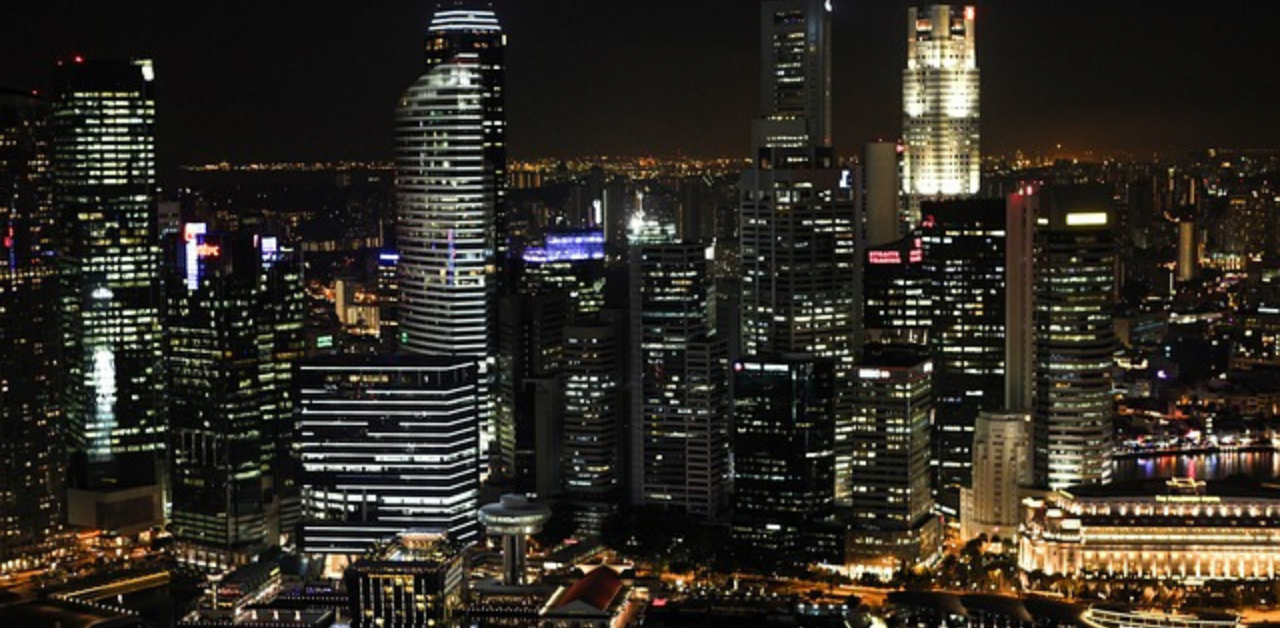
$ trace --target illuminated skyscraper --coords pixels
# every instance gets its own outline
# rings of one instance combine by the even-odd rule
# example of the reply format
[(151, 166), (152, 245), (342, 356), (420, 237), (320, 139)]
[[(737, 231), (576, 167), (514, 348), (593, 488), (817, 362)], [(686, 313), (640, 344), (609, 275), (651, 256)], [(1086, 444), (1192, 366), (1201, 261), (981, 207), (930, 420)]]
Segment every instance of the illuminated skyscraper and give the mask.
[(445, 529), (450, 537), (465, 546), (479, 538), (478, 509), (479, 478), (474, 464), (478, 454), (478, 415), (481, 399), (474, 360), (409, 356), (380, 357), (338, 356), (304, 362), (299, 371), (300, 397), (297, 444), (301, 455), (304, 520), (299, 547), (306, 553), (358, 555), (413, 528)]
[(857, 213), (852, 172), (838, 169), (830, 141), (830, 4), (817, 0), (766, 0), (762, 4), (762, 54), (761, 117), (756, 122), (754, 167), (744, 172), (740, 186), (741, 230), (741, 257), (743, 269), (742, 318), (742, 354), (811, 353), (825, 358), (853, 355), (858, 306), (856, 241)]
[[(53, 166), (56, 208), (60, 225), (58, 237), (65, 383), (65, 409), (74, 468), (72, 478), (77, 488), (90, 491), (71, 493), (71, 521), (101, 528), (128, 529), (159, 521), (158, 471), (165, 440), (164, 385), (160, 316), (160, 251), (157, 236), (154, 75), (151, 61), (87, 61), (78, 57), (57, 67), (53, 112)], [(121, 494), (120, 489), (153, 486), (150, 496)], [(129, 509), (105, 503), (103, 499), (128, 499)]]
[(494, 196), (483, 138), (483, 91), (478, 56), (464, 52), (424, 74), (402, 97), (397, 120), (397, 152), (399, 209), (398, 240), (400, 251), (400, 328), (405, 351), (417, 354), (484, 358), (489, 352), (488, 328), (493, 290), (493, 222)]
[(1037, 450), (1036, 463), (1037, 481), (1054, 489), (1082, 484), (1110, 482), (1114, 415), (1111, 374), (1117, 343), (1112, 316), (1115, 303), (1116, 253), (1112, 227), (1112, 194), (1106, 186), (1062, 186), (1043, 188), (1030, 197), (1035, 216), (1032, 336), (1033, 348), (1033, 415)]
[(426, 72), (402, 96), (397, 118), (398, 226), (401, 346), (409, 353), (436, 356), (471, 357), (479, 361), (485, 400), (481, 409), (483, 467), (505, 476), (514, 466), (514, 432), (509, 413), (497, 411), (494, 394), (498, 387), (495, 354), (498, 286), (506, 260), (506, 175), (503, 58), (505, 36), (495, 15), (487, 3), (458, 1), (443, 4), (434, 15), (424, 43)]
[(632, 424), (632, 502), (676, 510), (700, 518), (715, 518), (729, 505), (730, 478), (728, 385), (728, 345), (717, 326), (716, 309), (717, 292), (712, 266), (715, 249), (697, 241), (635, 244), (630, 252), (633, 399)]
[(564, 332), (563, 401), (561, 459), (564, 497), (574, 505), (578, 531), (598, 536), (605, 518), (615, 511), (622, 497), (624, 464), (622, 458), (622, 430), (624, 411), (622, 389), (623, 344), (620, 340), (619, 324), (602, 322), (596, 324), (568, 326)]
[[(545, 392), (550, 388), (560, 389), (552, 383), (563, 365), (566, 326), (596, 322), (604, 304), (605, 268), (605, 234), (601, 231), (559, 231), (545, 234), (539, 246), (528, 246), (521, 252), (518, 278), (500, 300), (498, 351), (498, 370), (501, 375), (498, 388), (498, 425), (512, 425), (513, 443), (505, 447), (514, 452), (515, 476), (528, 489), (536, 476), (536, 459), (542, 454), (535, 445), (538, 408), (547, 406)], [(549, 482), (544, 490), (557, 483)]]
[(755, 122), (753, 167), (743, 172), (739, 186), (741, 290), (740, 309), (740, 355), (746, 361), (770, 361), (781, 355), (829, 359), (833, 366), (836, 433), (836, 481), (830, 489), (847, 484), (848, 451), (842, 449), (841, 430), (848, 427), (848, 377), (859, 346), (861, 327), (861, 265), (857, 184), (853, 171), (839, 169), (830, 141), (831, 3), (817, 0), (767, 0), (762, 4), (761, 27), (762, 60), (761, 117)]
[(569, 321), (587, 321), (600, 314), (604, 307), (605, 289), (605, 234), (601, 231), (552, 231), (545, 235), (543, 246), (528, 246), (521, 255), (520, 292), (527, 294), (562, 290), (569, 299)]
[(180, 238), (175, 238), (167, 292), (167, 372), (169, 376), (172, 520), (179, 561), (202, 568), (221, 569), (253, 561), (262, 551), (281, 543), (281, 533), (291, 533), (287, 523), (296, 523), (297, 495), (292, 457), (294, 399), (293, 372), (303, 353), (304, 298), (301, 263), (294, 251), (282, 246), (278, 238), (245, 231), (214, 233), (203, 223), (186, 223)]
[(852, 378), (853, 416), (848, 437), (851, 462), (849, 494), (851, 535), (849, 559), (866, 567), (895, 569), (902, 560), (912, 565), (928, 558), (938, 546), (940, 530), (932, 511), (934, 503), (931, 490), (931, 427), (933, 411), (932, 386), (932, 361), (923, 346), (869, 345)]
[(931, 283), (933, 318), (929, 341), (934, 362), (933, 389), (936, 411), (933, 440), (939, 508), (947, 515), (959, 514), (959, 488), (969, 483), (972, 457), (971, 446), (978, 413), (1004, 407), (1006, 315), (1006, 208), (1004, 200), (967, 199), (923, 202), (919, 233), (924, 246), (924, 261)]
[(500, 264), (507, 261), (509, 246), (506, 213), (507, 178), (505, 97), (504, 93), (506, 37), (490, 2), (482, 0), (446, 0), (433, 16), (425, 41), (426, 70), (430, 71), (443, 64), (450, 63), (464, 53), (474, 55), (477, 62), (481, 93), (482, 137), (486, 166), (492, 179), (496, 255)]
[(831, 0), (766, 0), (761, 4), (760, 73), (760, 109), (762, 117), (756, 124), (755, 147), (814, 147), (831, 145)]
[(935, 313), (933, 277), (926, 269), (922, 237), (912, 236), (882, 245), (868, 246), (864, 266), (863, 295), (865, 327), (869, 340), (892, 343), (926, 344)]
[(56, 380), (58, 333), (56, 317), (56, 274), (49, 240), (53, 235), (47, 127), (49, 104), (30, 95), (0, 90), (0, 226), (5, 232), (0, 244), (0, 337), (4, 338), (6, 349), (0, 355), (0, 477), (0, 571), (32, 569), (33, 562), (10, 562), (21, 559), (41, 561), (62, 521), (66, 462)]
[(905, 160), (904, 165), (904, 190), (916, 210), (920, 199), (972, 195), (979, 191), (980, 182), (979, 121), (979, 72), (976, 55), (975, 22), (976, 10), (974, 6), (936, 4), (909, 8), (907, 64), (903, 79)]
[(829, 167), (830, 162), (811, 168), (771, 168), (767, 159), (762, 157), (758, 168), (744, 172), (741, 185), (742, 343), (742, 355), (766, 355), (772, 353), (809, 353), (820, 357), (849, 358), (855, 353), (860, 307), (860, 263), (857, 240), (857, 209), (852, 185), (845, 185), (848, 172)]

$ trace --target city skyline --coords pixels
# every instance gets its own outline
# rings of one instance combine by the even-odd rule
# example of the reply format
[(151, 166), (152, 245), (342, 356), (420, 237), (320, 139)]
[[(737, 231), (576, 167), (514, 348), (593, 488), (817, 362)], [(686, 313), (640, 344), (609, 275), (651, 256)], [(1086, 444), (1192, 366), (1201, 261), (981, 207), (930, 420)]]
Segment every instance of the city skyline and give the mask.
[[(436, 3), (395, 1), (355, 10), (315, 4), (305, 14), (289, 8), (238, 3), (176, 8), (144, 0), (128, 11), (64, 1), (16, 7), (0, 27), (0, 55), (24, 61), (0, 68), (0, 85), (17, 89), (46, 89), (50, 60), (80, 53), (91, 58), (154, 57), (167, 115), (158, 120), (160, 160), (169, 170), (180, 164), (214, 161), (390, 159), (395, 96), (420, 73), (421, 36)], [(1280, 142), (1280, 124), (1271, 120), (1268, 102), (1280, 89), (1280, 79), (1257, 72), (1251, 60), (1280, 54), (1280, 44), (1263, 31), (1280, 6), (1232, 1), (1224, 11), (1207, 12), (1188, 2), (1163, 3), (1159, 8), (1096, 3), (1025, 3), (991, 0), (978, 6), (979, 58), (984, 60), (983, 143), (986, 154), (1053, 149), (1176, 153), (1212, 145), (1265, 145)], [(513, 158), (599, 154), (734, 156), (748, 154), (758, 51), (751, 34), (757, 15), (755, 3), (706, 0), (691, 5), (663, 0), (630, 3), (594, 10), (568, 0), (533, 3), (497, 0), (495, 8), (511, 36), (509, 77), (510, 151)], [(835, 2), (834, 144), (849, 152), (868, 140), (899, 137), (906, 2), (849, 2)], [(649, 46), (651, 33), (662, 33), (662, 46)], [(255, 107), (254, 102), (275, 102), (279, 107)], [(681, 20), (664, 19), (678, 9)]]
[[(736, 626), (978, 628), (1264, 628), (1280, 606), (1280, 137), (1271, 126), (1271, 79), (1257, 77), (1273, 45), (1258, 25), (1269, 9), (1217, 5), (1200, 20), (1176, 0), (1151, 8), (1053, 0), (939, 4), (898, 0), (628, 0), (422, 0), (355, 9), (191, 4), (182, 12), (144, 0), (107, 14), (64, 0), (22, 10), (28, 46), (0, 69), (0, 395), (0, 625), (142, 628), (510, 628)], [(1072, 153), (1090, 141), (1142, 143), (1150, 135), (1192, 149), (1173, 155)], [(71, 40), (43, 61), (52, 86), (39, 96), (5, 86), (12, 69)], [(999, 143), (1012, 140), (1054, 148), (1010, 155)]]

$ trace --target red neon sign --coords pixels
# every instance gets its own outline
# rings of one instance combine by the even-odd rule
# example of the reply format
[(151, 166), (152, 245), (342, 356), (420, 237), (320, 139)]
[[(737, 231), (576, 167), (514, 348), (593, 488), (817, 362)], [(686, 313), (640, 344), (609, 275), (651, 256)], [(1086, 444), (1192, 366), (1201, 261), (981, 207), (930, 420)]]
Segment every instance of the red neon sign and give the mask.
[(869, 251), (869, 263), (874, 264), (902, 264), (901, 254), (897, 251)]

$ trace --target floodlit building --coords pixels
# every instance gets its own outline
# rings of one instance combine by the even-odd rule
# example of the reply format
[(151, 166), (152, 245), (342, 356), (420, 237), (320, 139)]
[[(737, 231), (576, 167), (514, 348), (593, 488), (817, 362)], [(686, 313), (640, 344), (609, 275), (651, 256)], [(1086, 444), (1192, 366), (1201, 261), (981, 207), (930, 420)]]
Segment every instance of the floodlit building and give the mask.
[(397, 151), (399, 211), (398, 235), (401, 300), (399, 311), (405, 350), (416, 354), (485, 357), (489, 351), (488, 327), (492, 295), (494, 194), (492, 177), (483, 140), (484, 109), (480, 61), (476, 54), (462, 53), (428, 71), (402, 96), (397, 118)]
[(511, 413), (496, 411), (496, 349), (499, 267), (505, 257), (505, 211), (506, 169), (503, 53), (506, 40), (496, 16), (488, 5), (460, 3), (441, 7), (434, 15), (425, 42), (426, 72), (401, 96), (396, 119), (396, 153), (398, 210), (397, 235), (400, 300), (398, 309), (401, 346), (408, 353), (435, 356), (468, 357), (478, 360), (483, 391), (480, 469), (507, 476), (514, 467), (515, 436)]
[(969, 539), (982, 535), (1010, 540), (1016, 535), (1021, 518), (1022, 489), (1033, 484), (1033, 434), (1031, 416), (1025, 413), (985, 412), (979, 415), (973, 436), (971, 486), (962, 490), (960, 519), (962, 528), (961, 538)]
[(433, 16), (424, 41), (425, 68), (429, 72), (440, 66), (454, 62), (463, 55), (474, 55), (480, 90), (480, 124), (485, 164), (492, 182), (489, 186), (493, 197), (493, 221), (491, 226), (496, 235), (494, 242), (498, 259), (506, 259), (509, 245), (506, 213), (507, 178), (505, 92), (505, 51), (507, 40), (491, 2), (484, 0), (457, 0), (447, 3), (442, 2)]
[(976, 54), (976, 8), (971, 5), (932, 4), (908, 8), (907, 67), (903, 74), (904, 130), (904, 190), (914, 209), (922, 199), (974, 195), (980, 188), (979, 97), (980, 77)]
[(1020, 537), (1019, 565), (1024, 570), (1083, 577), (1104, 575), (1123, 578), (1185, 581), (1224, 580), (1273, 580), (1280, 566), (1280, 489), (1240, 476), (1229, 479), (1204, 481), (1182, 478), (1073, 487), (1050, 494), (1047, 498), (1026, 500), (1027, 515)]
[(425, 529), (411, 529), (345, 569), (343, 578), (347, 592), (352, 628), (426, 628), (438, 626), (458, 626), (462, 624), (465, 578), (463, 550), (443, 532)]

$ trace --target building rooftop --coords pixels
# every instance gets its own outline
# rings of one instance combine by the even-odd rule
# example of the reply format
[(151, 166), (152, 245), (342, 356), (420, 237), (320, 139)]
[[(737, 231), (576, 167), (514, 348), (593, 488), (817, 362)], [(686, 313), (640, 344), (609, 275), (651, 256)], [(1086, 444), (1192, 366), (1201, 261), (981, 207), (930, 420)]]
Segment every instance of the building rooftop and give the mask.
[(1085, 485), (1072, 487), (1062, 492), (1077, 498), (1109, 498), (1171, 496), (1205, 496), (1231, 498), (1256, 498), (1280, 500), (1280, 485), (1260, 482), (1256, 479), (1241, 475), (1236, 475), (1228, 478), (1215, 480), (1195, 480), (1191, 478), (1167, 479), (1148, 479), (1118, 482), (1102, 485)]
[(403, 354), (387, 355), (366, 355), (344, 354), (338, 355), (317, 356), (306, 360), (302, 363), (303, 368), (337, 367), (344, 368), (454, 368), (476, 364), (474, 358), (459, 358), (444, 356), (434, 356)]
[(931, 359), (925, 348), (917, 345), (906, 345), (876, 344), (867, 344), (864, 351), (864, 358), (858, 363), (859, 367), (900, 369), (907, 369), (917, 367)]
[(553, 601), (552, 606), (555, 610), (563, 609), (577, 602), (582, 602), (601, 612), (606, 612), (624, 586), (619, 575), (610, 568), (602, 567), (593, 570), (581, 578), (561, 595)]

